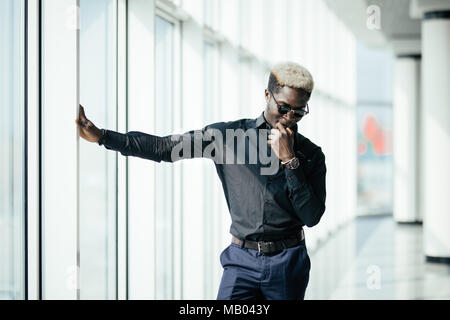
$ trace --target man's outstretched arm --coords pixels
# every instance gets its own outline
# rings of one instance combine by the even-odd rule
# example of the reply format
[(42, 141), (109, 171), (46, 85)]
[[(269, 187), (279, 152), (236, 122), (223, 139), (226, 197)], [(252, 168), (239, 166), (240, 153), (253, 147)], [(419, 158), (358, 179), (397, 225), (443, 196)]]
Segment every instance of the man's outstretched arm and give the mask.
[[(193, 130), (181, 135), (172, 135), (161, 137), (145, 133), (134, 131), (125, 134), (109, 130), (101, 129), (97, 128), (91, 121), (86, 118), (83, 107), (80, 105), (79, 113), (79, 117), (76, 122), (80, 130), (80, 136), (90, 142), (98, 143), (99, 145), (103, 145), (108, 149), (120, 152), (125, 156), (133, 156), (155, 161), (173, 162), (182, 159), (198, 158), (203, 156), (203, 151), (208, 143), (202, 139), (205, 130)], [(173, 149), (178, 146), (177, 150)]]
[(118, 151), (125, 156), (133, 156), (158, 162), (163, 161), (168, 162), (172, 162), (180, 158), (172, 158), (172, 151), (179, 142), (179, 140), (172, 141), (171, 136), (160, 137), (140, 132), (134, 131), (126, 133), (125, 134), (105, 129), (102, 138), (98, 141), (99, 145), (103, 145), (110, 150)]

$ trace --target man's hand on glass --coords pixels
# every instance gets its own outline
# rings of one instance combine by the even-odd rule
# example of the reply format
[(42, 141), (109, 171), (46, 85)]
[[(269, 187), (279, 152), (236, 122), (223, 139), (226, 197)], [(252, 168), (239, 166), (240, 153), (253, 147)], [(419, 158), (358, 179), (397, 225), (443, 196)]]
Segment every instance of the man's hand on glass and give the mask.
[(84, 109), (80, 104), (79, 109), (79, 115), (75, 122), (77, 125), (79, 129), (79, 133), (82, 138), (90, 142), (97, 143), (101, 137), (102, 133), (101, 129), (97, 128), (91, 121), (87, 119), (85, 113), (84, 114)]

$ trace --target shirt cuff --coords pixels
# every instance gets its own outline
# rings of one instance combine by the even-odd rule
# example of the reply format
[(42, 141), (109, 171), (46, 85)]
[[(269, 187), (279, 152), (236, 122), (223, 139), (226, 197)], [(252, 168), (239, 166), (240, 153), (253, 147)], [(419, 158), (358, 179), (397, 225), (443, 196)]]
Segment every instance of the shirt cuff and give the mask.
[(285, 174), (287, 182), (288, 188), (291, 190), (296, 190), (300, 188), (302, 184), (306, 182), (306, 178), (302, 168), (300, 164), (299, 167), (293, 170), (291, 170), (285, 169)]
[(104, 145), (105, 141), (104, 143), (106, 132), (106, 130), (105, 129), (101, 129), (102, 133), (102, 135), (100, 139), (99, 138), (98, 143), (100, 146)]
[(102, 129), (103, 133), (102, 137), (99, 139), (98, 144), (103, 146), (108, 149), (118, 151), (120, 151), (129, 144), (127, 142), (127, 138), (126, 134), (124, 134), (110, 130)]

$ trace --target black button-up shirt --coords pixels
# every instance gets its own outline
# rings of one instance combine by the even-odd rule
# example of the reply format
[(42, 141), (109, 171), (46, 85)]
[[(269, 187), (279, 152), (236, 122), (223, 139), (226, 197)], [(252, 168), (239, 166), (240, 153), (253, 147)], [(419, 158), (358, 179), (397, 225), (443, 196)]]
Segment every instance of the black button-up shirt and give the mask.
[(126, 156), (134, 156), (155, 161), (173, 162), (178, 160), (203, 157), (213, 160), (219, 177), (221, 181), (232, 222), (230, 229), (231, 234), (241, 239), (271, 241), (291, 237), (297, 235), (303, 225), (311, 227), (317, 224), (325, 211), (326, 188), (325, 183), (326, 170), (325, 157), (321, 148), (299, 133), (297, 125), (293, 127), (295, 134), (294, 151), (300, 162), (300, 166), (293, 170), (286, 169), (267, 143), (267, 137), (271, 127), (262, 114), (257, 118), (215, 123), (208, 125), (201, 130), (193, 130), (180, 135), (172, 135), (160, 137), (136, 131), (123, 134), (106, 129), (99, 143), (109, 149), (117, 151)]

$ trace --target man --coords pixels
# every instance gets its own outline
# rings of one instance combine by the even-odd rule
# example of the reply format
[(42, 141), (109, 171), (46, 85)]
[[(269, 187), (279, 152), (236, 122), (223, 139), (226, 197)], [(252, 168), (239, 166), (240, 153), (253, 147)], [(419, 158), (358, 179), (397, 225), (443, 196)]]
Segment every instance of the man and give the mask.
[[(125, 134), (98, 128), (87, 119), (81, 106), (78, 122), (81, 137), (127, 156), (135, 156), (159, 162), (202, 157), (214, 160), (217, 172), (222, 183), (232, 222), (230, 230), (232, 242), (219, 256), (224, 270), (217, 299), (303, 299), (309, 279), (310, 261), (306, 247), (303, 226), (311, 227), (317, 224), (325, 211), (325, 180), (326, 172), (325, 157), (320, 148), (298, 132), (297, 122), (309, 112), (308, 102), (314, 85), (312, 77), (308, 70), (297, 64), (288, 62), (276, 65), (271, 71), (268, 87), (265, 91), (266, 109), (258, 118), (216, 123), (207, 126), (201, 130), (193, 130), (184, 134), (161, 137), (139, 132), (129, 132)], [(267, 153), (277, 160), (268, 166)]]

